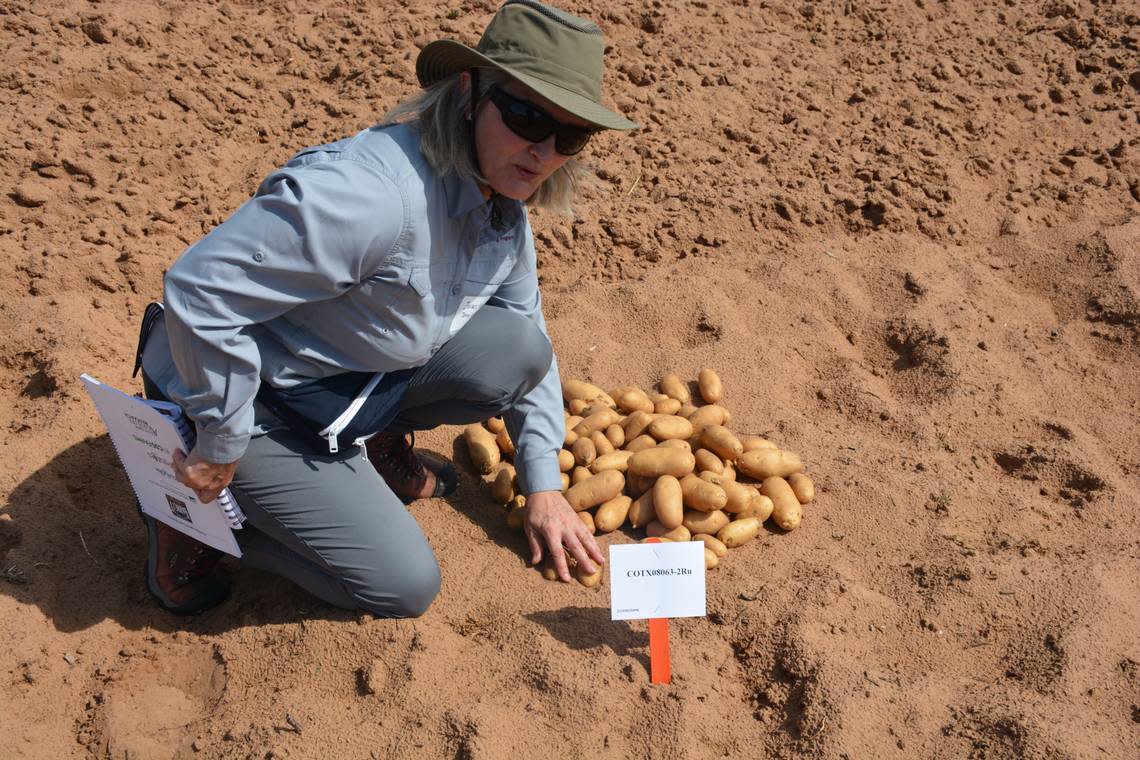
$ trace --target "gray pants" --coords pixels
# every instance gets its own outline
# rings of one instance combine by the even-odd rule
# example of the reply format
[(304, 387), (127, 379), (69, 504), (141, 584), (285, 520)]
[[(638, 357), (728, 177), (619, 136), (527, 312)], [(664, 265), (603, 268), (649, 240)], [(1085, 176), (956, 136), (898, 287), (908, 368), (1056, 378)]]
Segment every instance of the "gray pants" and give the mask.
[[(357, 447), (347, 447), (337, 454), (314, 454), (313, 437), (303, 440), (291, 430), (280, 429), (252, 439), (230, 487), (247, 517), (246, 527), (239, 534), (243, 551), (242, 564), (284, 576), (317, 597), (337, 607), (362, 610), (383, 617), (420, 616), (440, 591), (439, 565), (418, 524)], [(542, 380), (554, 357), (550, 342), (531, 320), (500, 308), (484, 307), (413, 376), (398, 415), (388, 431), (401, 433), (448, 424), (467, 424), (503, 413)]]

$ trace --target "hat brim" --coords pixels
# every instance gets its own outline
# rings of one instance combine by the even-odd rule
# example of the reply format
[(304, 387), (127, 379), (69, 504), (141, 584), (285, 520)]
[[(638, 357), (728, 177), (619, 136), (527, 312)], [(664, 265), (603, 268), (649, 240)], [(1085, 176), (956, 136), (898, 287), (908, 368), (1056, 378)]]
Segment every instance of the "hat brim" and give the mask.
[(438, 40), (424, 47), (417, 58), (416, 69), (417, 78), (422, 86), (428, 87), (453, 74), (476, 67), (495, 68), (516, 79), (535, 92), (566, 111), (600, 129), (625, 130), (637, 129), (640, 125), (604, 107), (595, 101), (566, 89), (499, 63), (463, 44), (452, 40)]

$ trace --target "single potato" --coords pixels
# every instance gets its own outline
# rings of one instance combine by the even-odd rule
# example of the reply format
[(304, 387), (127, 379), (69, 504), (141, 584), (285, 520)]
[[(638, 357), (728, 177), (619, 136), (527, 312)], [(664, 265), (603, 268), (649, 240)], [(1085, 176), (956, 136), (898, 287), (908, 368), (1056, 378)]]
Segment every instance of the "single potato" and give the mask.
[(724, 527), (716, 534), (716, 538), (722, 542), (729, 549), (736, 548), (755, 538), (759, 532), (762, 523), (756, 518), (750, 517), (733, 521)]
[(572, 379), (562, 381), (562, 390), (564, 401), (569, 402), (574, 399), (580, 399), (586, 401), (602, 400), (610, 407), (617, 406), (613, 398), (599, 387), (587, 382)]
[(495, 436), (480, 424), (475, 423), (465, 426), (463, 433), (463, 437), (467, 445), (468, 451), (473, 463), (478, 471), (485, 475), (489, 474), (501, 463), (501, 453)]
[(628, 465), (628, 471), (633, 475), (655, 478), (667, 474), (680, 478), (693, 472), (695, 465), (695, 459), (691, 452), (673, 448), (663, 447), (656, 447), (636, 452), (630, 459)]
[(689, 420), (673, 415), (661, 415), (654, 419), (646, 428), (646, 432), (657, 440), (662, 441), (673, 439), (679, 439), (684, 440), (690, 438), (693, 434), (693, 425)]
[(597, 456), (613, 453), (615, 448), (606, 436), (604, 432), (599, 430), (591, 434), (590, 439), (594, 443), (595, 451)]
[(718, 455), (707, 449), (700, 448), (694, 451), (694, 456), (696, 460), (696, 470), (699, 472), (711, 472), (718, 475), (724, 472), (724, 464), (722, 460)]
[(582, 511), (577, 513), (577, 516), (591, 534), (595, 534), (597, 530), (594, 516), (589, 511)]
[(650, 413), (654, 412), (654, 404), (642, 390), (635, 388), (627, 388), (619, 396), (615, 397), (619, 408), (626, 414), (630, 414), (638, 410)]
[(590, 467), (591, 471), (595, 473), (610, 469), (615, 469), (625, 473), (628, 466), (628, 460), (633, 456), (633, 452), (625, 451), (615, 451), (597, 457)]
[(792, 488), (784, 478), (776, 476), (772, 476), (765, 479), (760, 488), (761, 494), (770, 498), (774, 506), (771, 519), (782, 529), (788, 531), (798, 528), (802, 520), (802, 507)]
[(608, 426), (617, 422), (618, 418), (617, 413), (610, 409), (606, 408), (593, 413), (586, 417), (574, 427), (574, 431), (580, 437), (587, 437), (597, 430), (605, 430)]
[(727, 499), (724, 511), (733, 514), (740, 514), (746, 511), (760, 495), (759, 490), (754, 487), (722, 479), (719, 484), (726, 494)]
[(623, 426), (626, 440), (631, 441), (644, 433), (646, 428), (656, 417), (656, 415), (642, 411), (635, 411), (626, 417), (625, 422)]
[(649, 523), (646, 527), (647, 536), (652, 537), (657, 537), (679, 542), (691, 540), (691, 535), (688, 529), (683, 526), (679, 526), (671, 530), (666, 528), (658, 521), (654, 520)]
[(702, 398), (709, 404), (715, 404), (722, 400), (723, 396), (723, 388), (721, 380), (716, 372), (709, 368), (704, 368), (699, 372), (698, 383), (698, 387)]
[(688, 404), (691, 400), (691, 396), (687, 384), (675, 374), (670, 373), (665, 375), (658, 383), (659, 390), (665, 395), (677, 400), (682, 404)]
[(743, 452), (743, 445), (734, 434), (722, 425), (708, 425), (700, 433), (701, 444), (724, 460), (735, 461)]
[(777, 445), (771, 441), (759, 436), (752, 435), (745, 436), (740, 439), (744, 448), (744, 452), (748, 452), (761, 449), (778, 449)]
[(683, 500), (681, 484), (676, 477), (667, 474), (658, 477), (652, 488), (652, 501), (657, 519), (668, 531), (682, 525), (684, 514)]
[(700, 433), (706, 427), (710, 425), (727, 425), (730, 418), (728, 412), (724, 407), (715, 404), (712, 404), (696, 409), (688, 418), (693, 427), (694, 432)]
[(632, 439), (625, 445), (624, 450), (636, 453), (646, 449), (657, 447), (657, 441), (651, 435), (645, 435), (640, 435)]
[(574, 576), (581, 585), (587, 588), (592, 588), (598, 586), (602, 579), (604, 566), (596, 564), (594, 572), (586, 574), (581, 564), (576, 564), (574, 570)]
[(621, 527), (628, 517), (632, 502), (630, 496), (620, 495), (607, 501), (599, 506), (594, 517), (594, 523), (598, 532), (609, 533)]
[(793, 473), (786, 478), (801, 505), (809, 503), (813, 501), (815, 494), (815, 489), (814, 484), (810, 478), (802, 473)]
[(596, 457), (596, 449), (593, 440), (588, 437), (581, 437), (572, 445), (570, 450), (574, 457), (575, 462), (578, 466), (587, 467), (593, 462)]
[(727, 494), (723, 488), (690, 473), (680, 479), (684, 505), (693, 509), (704, 512), (711, 512), (724, 509), (727, 503)]
[(725, 512), (718, 510), (710, 512), (705, 512), (694, 510), (685, 510), (682, 525), (693, 534), (708, 534), (715, 535), (719, 530), (727, 525), (730, 521), (728, 516)]
[(504, 467), (498, 471), (489, 488), (491, 497), (494, 502), (498, 504), (505, 504), (511, 500), (515, 494), (514, 483), (514, 473), (510, 470)]
[(572, 486), (567, 492), (566, 499), (572, 508), (579, 512), (592, 508), (614, 498), (620, 494), (625, 483), (625, 479), (621, 472), (614, 470), (606, 470), (582, 481)]
[(628, 516), (629, 521), (632, 527), (639, 529), (655, 519), (656, 515), (652, 487), (634, 500), (631, 505)]
[(736, 461), (736, 467), (747, 476), (760, 482), (772, 476), (784, 478), (792, 474), (803, 470), (803, 464), (799, 456), (793, 452), (781, 450), (761, 449), (742, 454)]
[(718, 539), (713, 535), (698, 533), (693, 533), (692, 540), (696, 541), (698, 540), (703, 542), (706, 548), (714, 552), (717, 557), (723, 557), (728, 553), (728, 548)]

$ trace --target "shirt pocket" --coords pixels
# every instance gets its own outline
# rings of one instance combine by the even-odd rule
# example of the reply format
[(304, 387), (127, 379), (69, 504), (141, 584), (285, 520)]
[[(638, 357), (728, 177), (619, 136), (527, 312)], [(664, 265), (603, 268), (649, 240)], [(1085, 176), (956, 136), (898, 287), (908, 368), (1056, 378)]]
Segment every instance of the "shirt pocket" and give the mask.
[(367, 278), (362, 285), (374, 296), (391, 305), (410, 304), (422, 301), (431, 293), (431, 285), (429, 271), (427, 267), (407, 258), (398, 257), (389, 260)]

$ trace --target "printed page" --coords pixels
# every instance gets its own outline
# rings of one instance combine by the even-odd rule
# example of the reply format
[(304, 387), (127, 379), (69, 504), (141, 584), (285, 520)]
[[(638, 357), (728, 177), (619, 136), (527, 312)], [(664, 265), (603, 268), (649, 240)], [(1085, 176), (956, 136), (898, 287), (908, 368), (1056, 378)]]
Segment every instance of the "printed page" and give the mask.
[(225, 515), (216, 503), (205, 504), (198, 499), (193, 490), (177, 481), (171, 462), (174, 450), (187, 448), (175, 423), (149, 402), (105, 385), (85, 374), (82, 379), (106, 426), (144, 512), (148, 515), (210, 546), (240, 558), (241, 552)]

